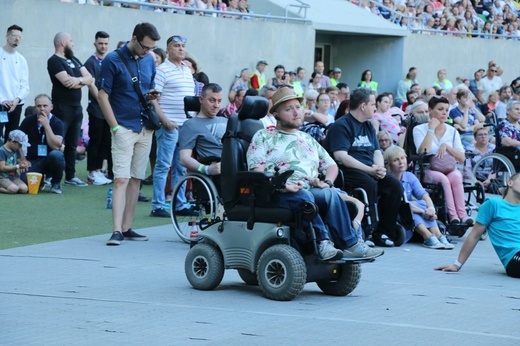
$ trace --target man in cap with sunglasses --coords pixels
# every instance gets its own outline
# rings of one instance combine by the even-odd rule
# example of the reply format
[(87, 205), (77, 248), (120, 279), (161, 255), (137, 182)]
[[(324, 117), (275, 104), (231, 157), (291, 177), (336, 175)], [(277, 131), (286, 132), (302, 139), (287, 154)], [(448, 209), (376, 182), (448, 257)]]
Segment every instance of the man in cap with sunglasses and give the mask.
[[(157, 143), (157, 156), (153, 176), (153, 187), (154, 191), (150, 216), (155, 217), (170, 217), (170, 213), (165, 210), (165, 187), (170, 167), (172, 176), (171, 183), (173, 188), (185, 173), (185, 169), (180, 163), (180, 153), (178, 145), (179, 132), (186, 119), (184, 108), (184, 96), (194, 96), (195, 85), (191, 70), (183, 61), (186, 57), (186, 47), (187, 39), (181, 36), (175, 35), (167, 39), (167, 49), (168, 57), (162, 65), (158, 66), (155, 78), (155, 86), (157, 91), (162, 93), (158, 102), (166, 118), (161, 129), (155, 132)], [(171, 211), (183, 216), (197, 216), (196, 212), (190, 210), (183, 192), (176, 195), (178, 201), (174, 205), (183, 207), (176, 211)]]
[[(281, 173), (291, 169), (295, 171), (288, 179), (284, 190), (276, 192), (276, 204), (281, 207), (295, 209), (299, 208), (302, 202), (309, 201), (316, 203), (321, 213), (314, 218), (312, 223), (315, 228), (319, 254), (323, 260), (342, 258), (374, 258), (384, 254), (383, 250), (369, 248), (357, 234), (352, 225), (347, 206), (332, 183), (338, 174), (338, 166), (326, 151), (311, 137), (307, 134), (298, 130), (303, 125), (304, 113), (301, 104), (302, 98), (297, 97), (292, 88), (282, 87), (274, 93), (270, 110), (277, 120), (276, 128), (259, 130), (252, 139), (247, 154), (248, 168), (255, 171), (275, 173), (275, 169), (279, 168)], [(318, 174), (326, 169), (325, 180), (319, 179)], [(324, 224), (328, 223), (328, 230)]]
[(477, 84), (477, 98), (481, 104), (486, 104), (488, 100), (489, 95), (494, 92), (500, 89), (503, 84), (502, 79), (497, 75), (498, 69), (496, 65), (491, 61), (487, 71), (486, 76), (482, 77)]
[(114, 184), (112, 208), (113, 224), (113, 233), (106, 245), (120, 245), (123, 240), (131, 240), (144, 241), (148, 238), (135, 232), (131, 229), (134, 214), (138, 198), (141, 180), (145, 178), (146, 170), (151, 144), (153, 131), (145, 127), (146, 118), (143, 113), (139, 96), (133, 86), (132, 78), (125, 65), (125, 61), (138, 79), (141, 93), (153, 103), (156, 108), (163, 124), (167, 122), (156, 101), (159, 95), (155, 88), (154, 80), (156, 72), (154, 57), (148, 53), (155, 48), (155, 43), (161, 39), (155, 26), (149, 23), (142, 23), (135, 26), (131, 40), (119, 48), (122, 58), (115, 51), (110, 53), (104, 58), (98, 82), (98, 102), (111, 130), (112, 136), (112, 149)]

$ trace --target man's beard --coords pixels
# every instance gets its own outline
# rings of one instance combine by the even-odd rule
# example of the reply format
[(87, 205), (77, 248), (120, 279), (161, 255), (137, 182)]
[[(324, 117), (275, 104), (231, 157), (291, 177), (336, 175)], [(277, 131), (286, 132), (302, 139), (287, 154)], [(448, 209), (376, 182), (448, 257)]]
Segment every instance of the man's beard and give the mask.
[(64, 49), (64, 54), (67, 59), (71, 59), (75, 57), (74, 56), (73, 50), (69, 47), (67, 45)]

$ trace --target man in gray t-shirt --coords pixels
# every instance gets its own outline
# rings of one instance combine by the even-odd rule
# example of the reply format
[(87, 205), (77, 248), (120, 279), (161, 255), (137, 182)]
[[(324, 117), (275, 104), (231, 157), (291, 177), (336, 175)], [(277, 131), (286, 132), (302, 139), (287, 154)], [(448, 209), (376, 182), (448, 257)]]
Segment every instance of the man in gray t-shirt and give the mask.
[[(190, 171), (198, 171), (207, 175), (221, 175), (220, 159), (222, 151), (222, 138), (225, 132), (227, 124), (227, 119), (222, 117), (215, 117), (219, 111), (222, 99), (222, 89), (218, 84), (210, 83), (203, 88), (200, 98), (201, 103), (201, 107), (200, 111), (196, 117), (188, 120), (184, 124), (179, 135), (180, 157), (180, 163)], [(210, 158), (219, 158), (215, 160), (206, 161)], [(195, 155), (192, 154), (195, 150)]]

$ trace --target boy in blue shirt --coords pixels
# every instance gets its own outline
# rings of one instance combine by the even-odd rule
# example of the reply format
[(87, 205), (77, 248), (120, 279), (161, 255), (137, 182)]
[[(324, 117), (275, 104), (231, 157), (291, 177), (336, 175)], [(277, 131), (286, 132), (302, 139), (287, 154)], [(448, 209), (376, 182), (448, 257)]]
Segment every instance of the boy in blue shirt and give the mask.
[(466, 239), (462, 247), (457, 260), (451, 265), (447, 265), (435, 268), (436, 270), (451, 271), (459, 271), (467, 260), (479, 241), (482, 234), (487, 230), (491, 242), (497, 254), (505, 268), (507, 275), (516, 278), (520, 278), (520, 221), (518, 218), (520, 211), (520, 173), (516, 173), (508, 180), (503, 199), (495, 198), (487, 199), (481, 206), (474, 226), (471, 232)]

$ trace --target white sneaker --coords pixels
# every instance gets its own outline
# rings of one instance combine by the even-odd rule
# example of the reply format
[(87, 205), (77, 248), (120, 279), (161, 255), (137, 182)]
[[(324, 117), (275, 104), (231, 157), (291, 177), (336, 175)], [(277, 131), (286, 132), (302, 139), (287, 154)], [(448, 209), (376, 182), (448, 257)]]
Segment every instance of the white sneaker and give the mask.
[(105, 184), (105, 185), (108, 184), (112, 183), (112, 180), (111, 180), (107, 178), (106, 177), (101, 171), (97, 171), (99, 172), (96, 172), (97, 177), (106, 183)]
[(93, 172), (88, 175), (88, 182), (94, 185), (105, 185), (105, 183), (103, 179), (96, 173), (98, 172)]
[(446, 249), (450, 250), (454, 248), (454, 245), (448, 241), (445, 235), (440, 235), (442, 236), (438, 237), (439, 242), (443, 244), (445, 248)]
[(329, 240), (324, 240), (319, 243), (318, 250), (322, 260), (328, 260), (333, 258), (338, 255), (338, 252), (341, 256), (341, 250), (336, 249), (334, 246), (333, 242)]

